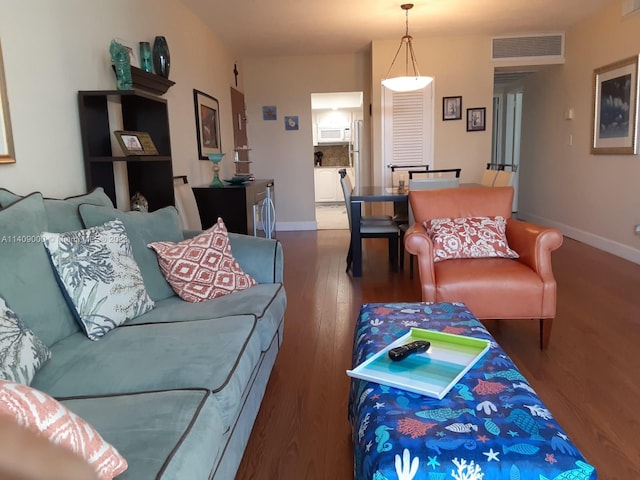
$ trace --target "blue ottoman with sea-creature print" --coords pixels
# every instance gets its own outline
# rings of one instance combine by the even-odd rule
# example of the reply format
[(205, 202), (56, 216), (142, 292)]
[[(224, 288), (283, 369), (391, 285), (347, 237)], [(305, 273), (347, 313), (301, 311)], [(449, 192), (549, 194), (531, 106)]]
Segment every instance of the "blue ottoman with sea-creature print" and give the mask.
[(514, 364), (485, 328), (462, 303), (392, 303), (363, 305), (355, 329), (353, 359), (354, 368), (414, 327), (490, 340), (490, 349), (441, 400), (352, 377), (348, 413), (354, 445), (354, 479), (362, 480), (596, 480), (596, 469), (587, 462)]

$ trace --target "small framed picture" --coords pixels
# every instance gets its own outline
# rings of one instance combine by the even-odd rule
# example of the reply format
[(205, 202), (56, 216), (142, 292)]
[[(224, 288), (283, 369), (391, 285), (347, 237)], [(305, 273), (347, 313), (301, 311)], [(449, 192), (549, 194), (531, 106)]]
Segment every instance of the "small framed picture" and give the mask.
[(159, 154), (149, 134), (145, 132), (131, 131), (113, 131), (123, 151), (126, 156), (157, 155)]
[(480, 108), (471, 108), (467, 109), (467, 124), (466, 131), (482, 131), (486, 130), (486, 110), (485, 106)]
[(277, 119), (277, 107), (275, 106), (264, 106), (262, 107), (263, 115), (263, 120), (268, 121)]
[(452, 120), (461, 120), (462, 110), (462, 96), (455, 96), (453, 97), (443, 97), (443, 110), (442, 117), (443, 121)]
[(200, 160), (208, 160), (208, 155), (214, 153), (221, 153), (220, 122), (219, 103), (217, 99), (203, 92), (193, 89), (194, 96), (196, 123), (198, 146), (198, 152)]
[(604, 66), (594, 70), (593, 79), (593, 116), (591, 154), (635, 154), (637, 150), (636, 133), (637, 129), (638, 95), (638, 56), (634, 56), (615, 63)]
[(285, 130), (289, 131), (298, 130), (299, 130), (299, 117), (297, 116), (285, 116), (284, 118), (285, 126)]

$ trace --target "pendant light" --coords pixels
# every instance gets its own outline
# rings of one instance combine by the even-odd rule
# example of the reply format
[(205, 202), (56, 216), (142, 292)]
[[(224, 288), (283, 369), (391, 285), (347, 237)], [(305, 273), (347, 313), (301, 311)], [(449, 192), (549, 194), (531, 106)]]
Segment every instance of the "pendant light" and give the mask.
[[(400, 44), (387, 73), (385, 80), (381, 81), (383, 86), (397, 92), (405, 92), (419, 90), (425, 88), (433, 79), (432, 77), (420, 76), (417, 63), (412, 45), (412, 38), (408, 33), (408, 11), (415, 5), (411, 4), (402, 4), (401, 7), (405, 11), (406, 19), (406, 29), (405, 34), (401, 39)], [(388, 77), (398, 56), (404, 45), (405, 49), (405, 76), (401, 76), (390, 78)], [(409, 60), (411, 60), (411, 64), (413, 71), (413, 75), (409, 75)]]

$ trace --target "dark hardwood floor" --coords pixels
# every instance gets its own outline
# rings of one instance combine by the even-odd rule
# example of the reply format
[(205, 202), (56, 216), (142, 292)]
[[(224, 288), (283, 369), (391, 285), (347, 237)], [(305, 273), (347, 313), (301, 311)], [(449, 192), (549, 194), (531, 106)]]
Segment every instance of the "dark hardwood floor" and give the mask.
[[(362, 303), (420, 301), (419, 279), (409, 280), (408, 270), (392, 274), (388, 266), (385, 242), (375, 239), (365, 241), (362, 279), (355, 279), (345, 272), (348, 230), (324, 230), (316, 232), (278, 232), (285, 254), (285, 287), (288, 295), (284, 340), (244, 457), (236, 478), (242, 480), (351, 479), (353, 469), (347, 411), (349, 380), (345, 372), (350, 366), (354, 323)], [(542, 353), (538, 348), (537, 321), (504, 321), (487, 325), (496, 339), (515, 362), (550, 410), (590, 463), (596, 466), (601, 480), (640, 480), (640, 266), (566, 238), (563, 246), (553, 254), (553, 264), (558, 286), (557, 313), (549, 349)]]

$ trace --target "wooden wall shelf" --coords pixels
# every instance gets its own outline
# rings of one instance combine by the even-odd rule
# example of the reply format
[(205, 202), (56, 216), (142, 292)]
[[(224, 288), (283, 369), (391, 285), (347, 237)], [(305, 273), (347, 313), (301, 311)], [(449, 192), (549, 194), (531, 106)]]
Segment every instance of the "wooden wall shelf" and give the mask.
[[(147, 72), (135, 66), (131, 66), (131, 72), (134, 89), (138, 89), (150, 92), (157, 95), (162, 95), (167, 92), (169, 88), (176, 83), (159, 75)], [(113, 70), (115, 75), (115, 67), (112, 66)]]

